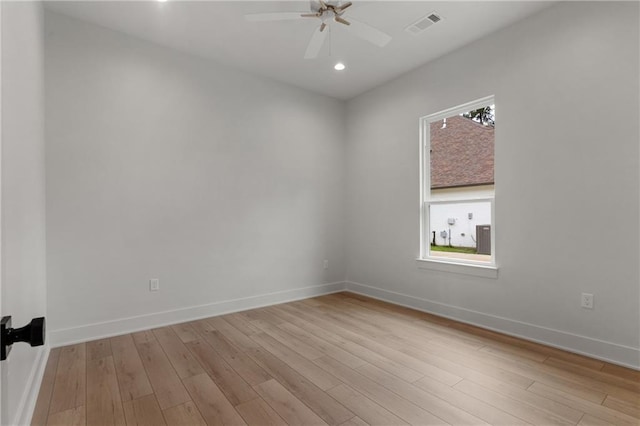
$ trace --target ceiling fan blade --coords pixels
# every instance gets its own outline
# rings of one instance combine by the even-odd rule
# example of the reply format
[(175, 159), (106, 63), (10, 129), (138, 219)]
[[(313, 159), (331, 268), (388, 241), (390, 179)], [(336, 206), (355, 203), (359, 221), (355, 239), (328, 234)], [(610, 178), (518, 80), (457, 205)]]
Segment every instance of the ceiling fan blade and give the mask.
[(321, 31), (321, 27), (318, 27), (314, 33), (307, 47), (304, 57), (306, 59), (314, 59), (318, 56), (320, 49), (321, 49), (325, 39), (328, 32)]
[(276, 21), (289, 20), (301, 19), (302, 12), (277, 12), (275, 13), (266, 13), (248, 14), (244, 15), (245, 20), (249, 21), (258, 22)]
[(321, 16), (321, 14), (317, 13), (307, 13), (299, 15), (304, 18), (316, 18)]
[(351, 24), (348, 30), (358, 37), (380, 47), (383, 47), (390, 42), (392, 38), (387, 34), (369, 25), (359, 21), (353, 19), (349, 17)]
[(341, 12), (343, 11), (352, 5), (352, 2), (350, 1), (347, 2), (335, 8), (336, 11)]
[(335, 15), (334, 19), (335, 21), (348, 26), (352, 24), (351, 23), (338, 15)]

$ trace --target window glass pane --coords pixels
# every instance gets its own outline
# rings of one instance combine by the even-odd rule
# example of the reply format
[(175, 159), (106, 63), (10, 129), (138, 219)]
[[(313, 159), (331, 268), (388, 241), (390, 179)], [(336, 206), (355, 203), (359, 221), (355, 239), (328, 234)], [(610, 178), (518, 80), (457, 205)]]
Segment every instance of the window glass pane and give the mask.
[(495, 109), (493, 104), (463, 113), (450, 116), (430, 123), (430, 170), (431, 196), (460, 196), (460, 189), (466, 190), (468, 198), (473, 198), (478, 190), (492, 189), (494, 184), (494, 151)]
[(424, 142), (423, 160), (424, 168), (422, 192), (423, 209), (421, 214), (423, 231), (421, 253), (432, 260), (454, 260), (463, 263), (485, 264), (495, 267), (495, 241), (495, 225), (492, 221), (495, 192), (494, 168), (495, 122), (495, 108), (493, 96), (424, 117), (427, 125)]
[(432, 203), (428, 204), (429, 212), (429, 255), (433, 257), (440, 257), (461, 260), (468, 260), (484, 262), (491, 262), (491, 220), (492, 214), (490, 201), (465, 201), (463, 202), (450, 202)]

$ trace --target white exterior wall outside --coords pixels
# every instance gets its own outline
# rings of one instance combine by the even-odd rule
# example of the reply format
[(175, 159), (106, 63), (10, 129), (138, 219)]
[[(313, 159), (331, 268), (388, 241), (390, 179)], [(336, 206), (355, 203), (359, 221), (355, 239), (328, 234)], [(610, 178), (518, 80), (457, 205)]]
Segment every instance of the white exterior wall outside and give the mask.
[[(431, 231), (436, 231), (436, 245), (449, 245), (449, 240), (439, 236), (442, 231), (451, 232), (451, 245), (459, 247), (476, 247), (476, 225), (482, 225), (491, 224), (491, 211), (490, 204), (486, 202), (479, 203), (475, 203), (436, 205), (432, 206), (430, 216)], [(482, 198), (494, 197), (494, 185), (482, 185), (480, 186), (438, 189), (431, 189), (432, 200), (452, 200)], [(456, 222), (453, 226), (449, 225), (449, 218), (454, 218)], [(472, 218), (468, 219), (471, 212)]]

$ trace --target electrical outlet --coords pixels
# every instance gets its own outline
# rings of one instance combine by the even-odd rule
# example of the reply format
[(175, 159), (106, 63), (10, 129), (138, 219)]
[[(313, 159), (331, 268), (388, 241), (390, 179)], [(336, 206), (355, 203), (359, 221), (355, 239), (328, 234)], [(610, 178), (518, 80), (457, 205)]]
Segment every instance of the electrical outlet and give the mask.
[(328, 264), (328, 260), (325, 259), (323, 262), (323, 267), (324, 269), (328, 269), (329, 263)]
[(160, 287), (159, 286), (159, 279), (155, 278), (157, 279), (150, 279), (149, 284), (149, 291), (158, 291)]
[(593, 309), (594, 299), (594, 298), (593, 294), (586, 293), (582, 293), (581, 298), (581, 306), (584, 308), (589, 309)]

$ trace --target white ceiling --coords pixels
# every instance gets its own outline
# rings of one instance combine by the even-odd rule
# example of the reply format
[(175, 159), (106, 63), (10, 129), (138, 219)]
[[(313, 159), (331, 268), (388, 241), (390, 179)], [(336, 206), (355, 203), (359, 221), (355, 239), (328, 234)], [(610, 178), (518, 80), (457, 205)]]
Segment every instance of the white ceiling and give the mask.
[[(242, 15), (249, 13), (296, 11), (309, 12), (309, 1), (188, 1), (169, 0), (163, 3), (152, 1), (86, 1), (46, 2), (46, 7), (51, 10), (91, 22), (169, 47), (215, 60), (228, 65), (341, 99), (349, 99), (418, 66), (548, 7), (552, 3), (541, 1), (469, 1), (353, 1), (353, 6), (344, 14), (382, 30), (394, 38), (386, 47), (379, 48), (350, 34), (348, 28), (334, 23), (330, 25), (331, 35), (317, 59), (302, 59), (307, 45), (318, 24), (314, 19), (276, 22), (247, 22)], [(435, 11), (444, 19), (416, 36), (405, 31), (406, 27), (422, 17)], [(348, 65), (346, 70), (339, 72), (333, 70), (333, 66), (338, 60)]]

